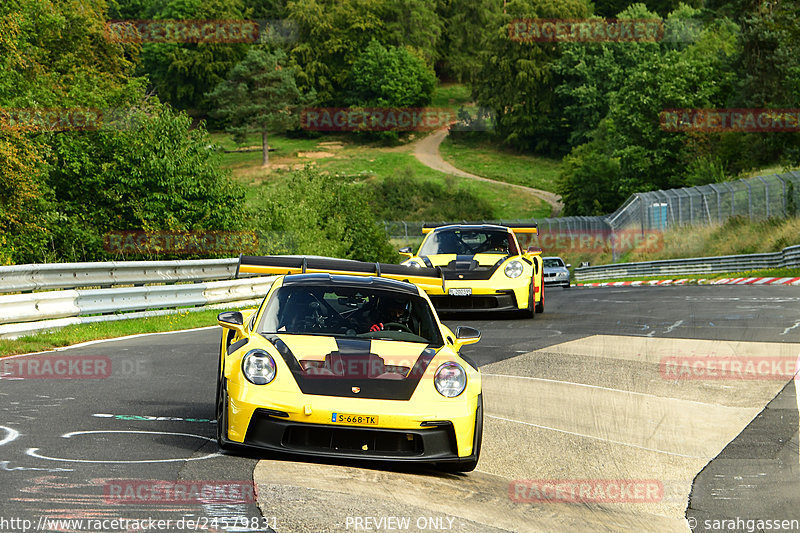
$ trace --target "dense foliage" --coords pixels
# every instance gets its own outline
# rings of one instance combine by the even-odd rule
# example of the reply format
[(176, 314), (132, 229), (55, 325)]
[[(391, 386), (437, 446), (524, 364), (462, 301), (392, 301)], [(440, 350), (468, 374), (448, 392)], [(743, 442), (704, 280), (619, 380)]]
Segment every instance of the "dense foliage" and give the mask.
[(286, 179), (274, 183), (263, 192), (257, 203), (259, 209), (253, 216), (262, 252), (272, 254), (308, 254), (368, 261), (397, 262), (397, 254), (388, 242), (383, 226), (376, 222), (368, 202), (368, 195), (361, 184), (318, 173), (311, 169), (290, 173)]

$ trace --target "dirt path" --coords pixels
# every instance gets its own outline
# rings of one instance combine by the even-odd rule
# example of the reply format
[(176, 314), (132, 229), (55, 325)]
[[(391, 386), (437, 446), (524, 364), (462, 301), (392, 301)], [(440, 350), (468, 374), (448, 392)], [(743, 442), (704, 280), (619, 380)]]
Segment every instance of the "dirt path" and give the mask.
[(439, 147), (449, 131), (445, 128), (437, 131), (419, 140), (414, 143), (414, 155), (422, 164), (435, 170), (456, 176), (504, 185), (525, 191), (543, 200), (552, 206), (551, 216), (555, 217), (559, 215), (563, 207), (560, 196), (551, 192), (503, 182), (482, 177), (460, 170), (443, 159), (439, 152)]

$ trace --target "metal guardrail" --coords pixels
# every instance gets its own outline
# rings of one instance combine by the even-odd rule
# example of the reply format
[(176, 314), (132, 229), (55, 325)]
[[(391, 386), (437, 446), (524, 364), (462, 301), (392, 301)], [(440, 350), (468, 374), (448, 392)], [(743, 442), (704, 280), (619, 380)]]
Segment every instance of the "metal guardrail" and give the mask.
[[(245, 279), (232, 279), (239, 259), (219, 260), (86, 263), (0, 267), (0, 294), (0, 312), (0, 338), (12, 338), (39, 331), (54, 329), (75, 323), (108, 321), (179, 312), (178, 308), (189, 309), (224, 304), (248, 305), (258, 303), (266, 294), (276, 276), (249, 277)], [(94, 289), (76, 289), (72, 287), (127, 285), (136, 286)], [(59, 289), (64, 287), (68, 289), (9, 294), (23, 290)], [(221, 281), (202, 280), (228, 278)], [(169, 283), (157, 285), (144, 284)]]
[(140, 285), (158, 283), (197, 282), (227, 279), (233, 278), (238, 260), (236, 257), (224, 259), (164, 261), (133, 261), (37, 264), (0, 266), (0, 293), (25, 292), (39, 290), (74, 289), (85, 287), (111, 287), (121, 285)]
[(712, 274), (776, 268), (800, 268), (800, 246), (785, 247), (781, 252), (696, 258), (663, 260), (646, 262), (624, 263), (576, 268), (572, 276), (577, 281), (670, 275)]

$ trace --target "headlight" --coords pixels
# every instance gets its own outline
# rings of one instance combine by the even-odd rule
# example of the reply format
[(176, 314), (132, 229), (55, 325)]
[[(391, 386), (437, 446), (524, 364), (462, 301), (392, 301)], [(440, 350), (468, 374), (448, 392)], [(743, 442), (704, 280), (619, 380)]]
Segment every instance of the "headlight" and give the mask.
[(242, 371), (247, 380), (256, 385), (262, 385), (270, 383), (275, 378), (276, 372), (276, 365), (274, 359), (266, 352), (260, 349), (255, 349), (248, 352), (242, 360)]
[(434, 383), (437, 390), (440, 394), (446, 397), (451, 398), (458, 396), (464, 391), (467, 381), (467, 376), (465, 371), (458, 363), (452, 362), (446, 362), (439, 366), (434, 377)]
[(516, 278), (520, 276), (523, 272), (524, 267), (521, 262), (515, 260), (508, 263), (505, 267), (504, 271), (506, 276), (510, 278)]

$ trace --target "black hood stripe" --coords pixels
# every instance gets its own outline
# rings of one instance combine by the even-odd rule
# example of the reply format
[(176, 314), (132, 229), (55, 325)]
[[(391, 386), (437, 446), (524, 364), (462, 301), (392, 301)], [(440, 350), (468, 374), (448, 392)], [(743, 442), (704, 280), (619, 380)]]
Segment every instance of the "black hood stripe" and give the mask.
[(369, 355), (371, 351), (371, 339), (355, 339), (335, 338), (339, 353), (343, 355)]
[[(342, 376), (338, 375), (315, 375), (306, 373), (286, 343), (276, 335), (265, 336), (278, 351), (290, 369), (295, 380), (303, 394), (374, 399), (401, 400), (409, 400), (436, 353), (435, 349), (429, 346), (421, 351), (407, 377), (398, 380)], [(336, 339), (338, 351), (328, 355), (344, 358), (354, 358), (381, 357), (371, 353), (371, 339)]]

